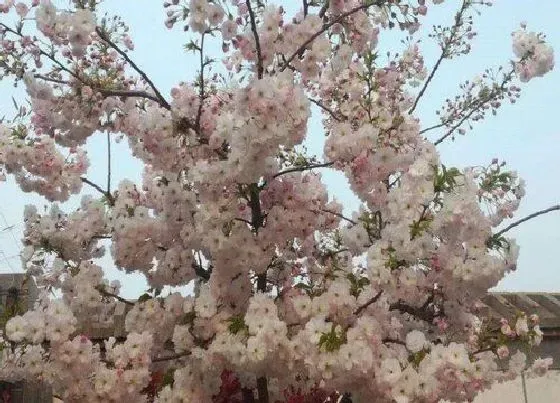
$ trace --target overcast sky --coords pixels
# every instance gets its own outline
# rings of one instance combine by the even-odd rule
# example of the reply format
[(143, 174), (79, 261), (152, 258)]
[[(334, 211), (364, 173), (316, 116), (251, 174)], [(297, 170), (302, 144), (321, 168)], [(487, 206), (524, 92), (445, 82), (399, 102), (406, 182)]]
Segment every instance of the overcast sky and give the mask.
[[(491, 117), (476, 125), (473, 131), (453, 142), (449, 141), (439, 146), (443, 163), (456, 166), (486, 165), (495, 157), (503, 159), (527, 181), (527, 193), (516, 218), (560, 202), (559, 178), (560, 174), (559, 109), (560, 70), (556, 69), (544, 78), (537, 79), (522, 87), (522, 98), (514, 105), (505, 104), (495, 117)], [(526, 21), (529, 29), (546, 33), (548, 40), (556, 50), (560, 50), (560, 30), (558, 26), (560, 2), (553, 0), (530, 2), (522, 0), (500, 0), (493, 7), (481, 9), (482, 15), (475, 18), (475, 28), (480, 35), (475, 39), (472, 54), (455, 60), (444, 62), (417, 109), (417, 113), (426, 127), (438, 122), (435, 113), (445, 99), (458, 93), (458, 82), (473, 78), (483, 72), (486, 67), (496, 67), (507, 62), (512, 57), (510, 33), (518, 27), (521, 22)], [(162, 2), (154, 0), (106, 0), (103, 8), (111, 14), (121, 14), (129, 24), (136, 47), (131, 56), (148, 74), (164, 94), (168, 94), (174, 84), (193, 79), (198, 67), (196, 59), (181, 48), (188, 36), (179, 29), (170, 32), (163, 25), (164, 17)], [(518, 270), (502, 281), (498, 288), (502, 290), (560, 292), (560, 267), (556, 252), (560, 245), (560, 213), (553, 213), (526, 223), (509, 233), (516, 238), (521, 247)], [(26, 204), (46, 205), (44, 198), (20, 192), (11, 179), (0, 185), (0, 272), (21, 271), (19, 257), (23, 209)], [(140, 181), (141, 164), (129, 155), (127, 144), (113, 144), (113, 188), (120, 179), (127, 177)], [(325, 170), (324, 181), (335, 196), (344, 203), (347, 213), (356, 208), (357, 200), (350, 192), (342, 176)], [(454, 13), (461, 3), (457, 0), (446, 0), (443, 5), (430, 7), (423, 32), (428, 33), (432, 23), (451, 24)], [(311, 153), (322, 157), (323, 134), (320, 115), (315, 113), (309, 127), (311, 134), (306, 144)], [(110, 268), (107, 277), (120, 279), (123, 284), (123, 296), (134, 297), (142, 293), (144, 282), (139, 278), (132, 279)], [(92, 161), (105, 161), (105, 143), (103, 135), (97, 134), (88, 141), (89, 156)], [(12, 110), (10, 95), (22, 96), (7, 83), (0, 83), (0, 116)], [(403, 49), (398, 40), (399, 35), (381, 33), (380, 48), (384, 51), (398, 52)], [(425, 37), (422, 44), (426, 65), (430, 70), (437, 56), (437, 49), (431, 40)], [(104, 162), (87, 174), (95, 182), (103, 183), (106, 173)], [(432, 132), (433, 140), (443, 135), (436, 130)], [(67, 205), (75, 206), (79, 199), (73, 198)], [(282, 3), (299, 4), (291, 0)]]

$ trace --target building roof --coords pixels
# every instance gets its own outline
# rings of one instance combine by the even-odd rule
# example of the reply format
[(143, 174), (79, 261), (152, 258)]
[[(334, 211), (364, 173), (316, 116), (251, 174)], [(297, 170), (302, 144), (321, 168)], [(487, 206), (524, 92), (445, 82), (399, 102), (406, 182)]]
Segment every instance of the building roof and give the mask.
[(524, 292), (493, 292), (483, 298), (484, 305), (481, 310), (481, 314), (489, 315), (498, 319), (504, 317), (509, 318), (513, 317), (520, 311), (530, 314), (534, 313), (538, 315), (541, 329), (546, 332), (547, 329), (560, 329), (560, 293)]
[[(479, 309), (480, 314), (486, 316), (488, 315), (498, 320), (503, 317), (510, 318), (514, 317), (520, 311), (530, 314), (536, 313), (539, 316), (541, 329), (546, 333), (560, 335), (560, 293), (526, 292), (492, 292), (483, 298), (483, 304)], [(0, 302), (2, 296), (8, 289), (13, 287), (21, 289), (22, 285), (26, 284), (31, 307), (34, 300), (37, 296), (37, 290), (34, 281), (23, 283), (26, 277), (25, 273), (0, 273)], [(92, 324), (94, 328), (98, 329), (96, 332), (91, 329), (94, 334), (98, 332), (102, 334), (108, 331), (114, 326), (118, 334), (124, 334), (124, 320), (127, 310), (123, 303), (118, 303), (115, 308), (115, 323), (102, 326), (96, 324)]]

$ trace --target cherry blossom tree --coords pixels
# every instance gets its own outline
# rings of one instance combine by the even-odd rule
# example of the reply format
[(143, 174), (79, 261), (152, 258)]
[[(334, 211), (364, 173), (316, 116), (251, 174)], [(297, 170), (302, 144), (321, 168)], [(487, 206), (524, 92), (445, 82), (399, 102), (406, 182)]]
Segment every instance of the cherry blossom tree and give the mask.
[[(124, 20), (99, 13), (99, 0), (3, 0), (0, 5), (0, 77), (25, 87), (30, 103), (0, 125), (0, 176), (12, 175), (24, 192), (36, 192), (53, 202), (50, 212), (26, 206), (23, 266), (43, 289), (34, 309), (7, 319), (1, 343), (0, 378), (37, 380), (49, 384), (66, 402), (323, 402), (350, 399), (356, 402), (409, 402), (468, 401), (494, 382), (510, 379), (525, 371), (539, 376), (551, 364), (548, 358), (528, 363), (525, 351), (542, 340), (537, 317), (528, 312), (495, 323), (480, 311), (480, 299), (516, 266), (518, 246), (506, 233), (522, 222), (560, 207), (555, 206), (497, 228), (512, 217), (524, 193), (524, 181), (499, 159), (485, 166), (460, 169), (443, 165), (436, 148), (520, 96), (521, 85), (553, 69), (553, 53), (544, 36), (522, 27), (514, 33), (512, 61), (460, 85), (459, 94), (442, 105), (437, 123), (423, 124), (414, 114), (441, 64), (470, 53), (477, 12), (491, 4), (484, 0), (462, 0), (450, 26), (435, 26), (431, 34), (441, 52), (431, 68), (424, 61), (416, 34), (429, 7), (425, 0), (314, 0), (269, 2), (262, 0), (165, 0), (165, 23), (170, 30), (186, 30), (185, 48), (199, 58), (197, 80), (178, 83), (169, 94), (162, 93), (129, 53), (135, 47)], [(108, 161), (88, 161), (85, 144), (90, 135), (127, 140), (132, 152), (144, 165), (142, 184), (126, 180), (111, 188), (110, 148), (107, 184), (89, 181), (87, 172)], [(120, 271), (143, 273), (151, 288), (133, 301), (119, 296), (119, 284), (107, 280), (98, 259), (109, 254)], [(349, 216), (321, 181), (321, 169), (342, 171), (362, 205)], [(326, 141), (322, 158), (311, 156), (302, 147), (312, 110), (321, 113)], [(118, 305), (126, 304), (125, 336), (97, 339), (85, 331), (93, 324), (112, 323)], [(388, 54), (377, 46), (378, 37), (390, 30), (404, 31), (403, 48)], [(84, 185), (97, 190), (100, 197), (85, 196), (77, 210), (64, 212), (57, 204), (82, 191)], [(195, 284), (192, 295), (171, 292), (169, 287)], [(207, 50), (210, 42), (222, 44), (220, 55)], [(435, 143), (423, 137), (428, 131), (441, 134)]]

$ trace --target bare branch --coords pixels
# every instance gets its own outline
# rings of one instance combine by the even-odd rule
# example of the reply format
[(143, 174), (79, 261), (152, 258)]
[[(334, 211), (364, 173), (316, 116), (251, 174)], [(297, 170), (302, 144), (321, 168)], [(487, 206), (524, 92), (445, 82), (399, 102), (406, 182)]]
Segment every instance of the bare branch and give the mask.
[(35, 74), (34, 77), (35, 78), (41, 79), (45, 81), (56, 83), (59, 84), (68, 85), (72, 84), (69, 81), (57, 79), (49, 77), (39, 74)]
[[(98, 92), (105, 97), (115, 96), (119, 97), (130, 98), (142, 98), (149, 99), (155, 102), (159, 103), (160, 101), (157, 97), (145, 91), (137, 90), (122, 90), (108, 89), (98, 88), (93, 85), (82, 80), (78, 80), (84, 85), (91, 86), (94, 92)], [(35, 74), (34, 77), (45, 81), (72, 86), (74, 84), (69, 81), (52, 78), (41, 74)]]
[(545, 209), (532, 213), (525, 217), (514, 222), (492, 236), (495, 238), (499, 237), (506, 232), (518, 226), (524, 222), (528, 221), (541, 215), (554, 211), (560, 210), (560, 204), (557, 204)]
[(355, 315), (358, 315), (369, 306), (377, 301), (381, 296), (383, 292), (383, 290), (381, 290), (373, 297), (365, 303), (356, 309), (354, 312)]
[(455, 22), (452, 28), (451, 33), (448, 39), (447, 39), (440, 55), (423, 86), (417, 96), (411, 108), (408, 112), (408, 114), (412, 114), (416, 108), (420, 100), (424, 94), (428, 86), (434, 77), (435, 74), (443, 60), (448, 56), (449, 49), (454, 40), (459, 28), (462, 23), (462, 16), (465, 11), (470, 3), (470, 0), (463, 0), (461, 8), (455, 17)]
[(341, 214), (333, 211), (324, 209), (319, 210), (315, 210), (311, 209), (309, 211), (317, 213), (327, 213), (332, 214), (339, 217), (340, 218), (355, 225), (357, 224), (357, 222), (349, 218), (348, 218)]
[(111, 194), (111, 142), (110, 133), (111, 132), (107, 131), (107, 190), (107, 194)]
[(102, 188), (98, 185), (92, 182), (86, 178), (85, 177), (81, 177), (82, 182), (87, 184), (95, 189), (106, 197), (110, 205), (114, 205), (115, 200), (111, 193), (108, 192)]
[(101, 93), (104, 97), (108, 97), (112, 96), (128, 98), (142, 98), (151, 100), (159, 104), (160, 100), (155, 96), (145, 91), (135, 90), (119, 90), (96, 88), (94, 86), (93, 90)]
[(246, 0), (246, 4), (248, 9), (250, 19), (251, 29), (253, 33), (255, 41), (257, 61), (257, 75), (258, 79), (262, 79), (264, 71), (263, 64), (262, 53), (261, 49), (259, 36), (257, 31), (256, 22), (256, 18), (253, 10), (251, 6), (251, 0)]
[(102, 286), (98, 286), (97, 288), (96, 286), (97, 291), (104, 296), (107, 297), (113, 298), (119, 301), (128, 305), (133, 306), (135, 305), (135, 303), (124, 298), (120, 296), (109, 292), (105, 290)]
[(402, 341), (395, 339), (390, 338), (386, 338), (381, 341), (384, 343), (393, 344), (397, 344), (401, 345), (406, 346), (406, 343)]
[(432, 324), (434, 320), (438, 315), (430, 310), (427, 310), (428, 306), (425, 304), (421, 307), (415, 307), (407, 304), (401, 301), (399, 301), (390, 305), (389, 310), (396, 310), (402, 313), (406, 313), (418, 319), (425, 321), (430, 324)]
[(121, 49), (98, 27), (96, 27), (96, 32), (103, 41), (104, 41), (120, 55), (124, 58), (127, 63), (137, 72), (150, 87), (153, 91), (159, 104), (164, 108), (168, 110), (172, 110), (170, 105), (144, 71), (133, 61), (131, 59), (126, 52)]
[(340, 117), (331, 109), (327, 107), (321, 102), (312, 98), (308, 98), (310, 102), (311, 102), (330, 114), (332, 118), (339, 122), (347, 119), (346, 116)]
[(273, 175), (273, 179), (274, 178), (290, 173), (295, 172), (300, 172), (313, 169), (316, 168), (329, 167), (335, 164), (333, 163), (335, 162), (327, 162), (325, 163), (315, 164), (305, 165), (305, 166), (289, 168), (285, 170), (279, 172)]
[(193, 259), (192, 267), (195, 272), (196, 275), (207, 282), (210, 278), (211, 274), (211, 269), (207, 270), (205, 269), (195, 261)]
[(172, 355), (161, 357), (154, 358), (153, 357), (152, 362), (162, 362), (174, 360), (178, 359), (183, 358), (190, 355), (192, 353), (189, 351), (185, 352)]
[(437, 124), (430, 126), (421, 130), (420, 130), (419, 134), (423, 134), (428, 131), (445, 126), (445, 125), (450, 122), (447, 120), (441, 123)]

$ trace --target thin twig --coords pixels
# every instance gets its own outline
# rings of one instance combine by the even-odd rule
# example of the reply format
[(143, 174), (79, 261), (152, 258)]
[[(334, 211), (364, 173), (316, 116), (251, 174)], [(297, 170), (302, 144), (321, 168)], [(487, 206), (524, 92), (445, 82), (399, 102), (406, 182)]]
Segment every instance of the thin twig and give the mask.
[(100, 286), (95, 288), (104, 296), (113, 298), (123, 303), (134, 307), (135, 303), (124, 298), (120, 296), (109, 292)]
[(449, 124), (449, 120), (445, 120), (447, 121), (441, 123), (430, 126), (424, 129), (420, 130), (419, 134), (423, 134), (428, 131), (445, 126), (448, 122)]
[(342, 14), (330, 22), (323, 25), (322, 29), (318, 31), (312, 35), (293, 53), (286, 60), (280, 69), (280, 71), (284, 71), (293, 60), (297, 56), (301, 54), (306, 48), (310, 44), (318, 37), (325, 32), (334, 25), (345, 19), (345, 18), (354, 14), (359, 11), (364, 10), (370, 7), (375, 6), (380, 6), (388, 0), (378, 0), (372, 2), (368, 4), (364, 4), (357, 6), (350, 10)]
[(335, 112), (331, 109), (327, 107), (321, 102), (312, 98), (308, 98), (310, 101), (322, 109), (330, 114), (332, 118), (339, 122), (347, 119), (346, 116), (341, 117), (337, 116)]
[(103, 41), (104, 41), (111, 47), (120, 55), (124, 58), (127, 63), (137, 72), (150, 87), (154, 92), (159, 104), (164, 108), (171, 111), (171, 106), (159, 91), (153, 82), (141, 68), (133, 61), (131, 59), (128, 54), (121, 49), (98, 27), (96, 27), (96, 32)]
[(310, 210), (310, 211), (318, 213), (322, 213), (321, 212), (332, 214), (339, 217), (340, 218), (355, 225), (357, 224), (357, 222), (343, 215), (343, 214), (332, 211), (330, 210), (323, 209), (319, 210)]
[[(107, 97), (113, 96), (129, 98), (140, 98), (149, 99), (158, 103), (160, 100), (155, 96), (145, 91), (137, 90), (119, 90), (98, 88), (93, 85), (82, 80), (78, 80), (84, 85), (91, 86), (93, 91), (101, 94), (102, 96)], [(69, 81), (52, 78), (41, 74), (35, 74), (34, 76), (35, 78), (54, 83), (67, 85), (71, 86), (73, 83)]]
[(434, 145), (437, 145), (441, 143), (447, 138), (452, 135), (457, 128), (458, 128), (466, 121), (476, 112), (483, 108), (487, 103), (492, 101), (502, 93), (505, 89), (506, 84), (512, 79), (515, 73), (513, 68), (509, 73), (504, 75), (504, 78), (499, 88), (494, 88), (490, 93), (487, 98), (478, 99), (468, 106), (473, 108), (469, 112), (447, 131), (445, 135), (444, 135), (434, 142)]
[(264, 72), (262, 54), (259, 37), (256, 24), (256, 18), (253, 10), (251, 6), (251, 0), (246, 0), (246, 4), (248, 9), (251, 27), (254, 36), (255, 42), (257, 61), (257, 75), (258, 79), (262, 79)]
[(445, 43), (443, 47), (440, 55), (428, 77), (420, 91), (417, 96), (411, 108), (408, 112), (408, 114), (412, 114), (416, 108), (420, 100), (424, 94), (428, 86), (432, 80), (441, 63), (448, 55), (449, 48), (454, 40), (459, 28), (462, 23), (462, 16), (470, 2), (469, 0), (463, 0), (461, 8), (455, 17), (455, 22), (448, 40)]
[(506, 232), (518, 226), (524, 222), (528, 221), (539, 216), (553, 211), (560, 210), (560, 204), (557, 204), (545, 209), (532, 213), (525, 217), (514, 222), (503, 229), (494, 234), (493, 237), (496, 238), (500, 236)]
[[(142, 98), (151, 100), (161, 105), (159, 98), (145, 91), (137, 90), (118, 90), (98, 88), (93, 87), (92, 90), (101, 93), (104, 97), (108, 97), (112, 96), (130, 98)], [(87, 82), (83, 84), (88, 85)]]
[(293, 167), (279, 172), (273, 175), (273, 179), (274, 178), (290, 173), (295, 172), (300, 172), (316, 168), (328, 167), (332, 166), (335, 162), (325, 162), (327, 163), (312, 164), (299, 167)]
[(492, 347), (486, 347), (488, 348), (483, 348), (475, 351), (470, 354), (475, 355), (480, 354), (482, 353), (492, 351), (493, 353), (495, 349)]
[(42, 80), (51, 82), (59, 84), (69, 85), (71, 84), (69, 81), (52, 78), (40, 74), (36, 74), (35, 73), (34, 78), (42, 79)]
[(194, 260), (193, 259), (192, 267), (196, 275), (207, 282), (210, 278), (211, 274), (211, 265), (208, 270), (205, 269)]
[(383, 290), (380, 290), (375, 296), (371, 298), (365, 303), (356, 309), (354, 312), (355, 315), (358, 315), (369, 306), (377, 301), (381, 296), (383, 292)]
[(111, 142), (110, 133), (111, 132), (107, 131), (107, 194), (111, 194)]
[(190, 355), (191, 353), (190, 351), (186, 351), (188, 352), (179, 353), (172, 355), (161, 357), (154, 358), (153, 357), (152, 362), (162, 362), (179, 359)]
[(386, 338), (382, 340), (382, 344), (383, 343), (397, 344), (405, 346), (407, 344), (404, 342), (396, 339), (390, 338)]
[(111, 193), (110, 193), (106, 191), (98, 185), (92, 182), (86, 178), (82, 177), (80, 178), (82, 182), (87, 184), (95, 189), (106, 197), (110, 205), (114, 205), (115, 200)]

